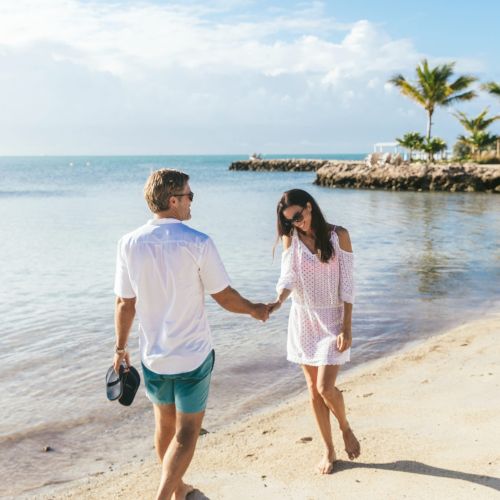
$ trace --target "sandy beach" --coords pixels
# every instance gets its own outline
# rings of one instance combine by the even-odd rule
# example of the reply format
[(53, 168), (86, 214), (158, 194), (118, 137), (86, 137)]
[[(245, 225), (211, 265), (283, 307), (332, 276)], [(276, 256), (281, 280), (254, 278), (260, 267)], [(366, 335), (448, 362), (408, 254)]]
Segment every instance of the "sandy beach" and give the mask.
[[(339, 382), (346, 399), (351, 424), (361, 441), (362, 453), (358, 460), (350, 462), (344, 452), (340, 433), (335, 429), (335, 442), (338, 458), (333, 475), (321, 476), (314, 471), (322, 452), (321, 444), (310, 410), (306, 393), (269, 411), (215, 433), (201, 436), (193, 463), (185, 479), (198, 488), (189, 499), (281, 499), (364, 498), (368, 499), (423, 498), (483, 499), (500, 498), (500, 436), (498, 432), (500, 372), (498, 362), (500, 358), (500, 315), (496, 314), (436, 336), (385, 359), (370, 363), (347, 373)], [(159, 478), (159, 465), (152, 461), (81, 480), (42, 498), (77, 499), (153, 498)]]

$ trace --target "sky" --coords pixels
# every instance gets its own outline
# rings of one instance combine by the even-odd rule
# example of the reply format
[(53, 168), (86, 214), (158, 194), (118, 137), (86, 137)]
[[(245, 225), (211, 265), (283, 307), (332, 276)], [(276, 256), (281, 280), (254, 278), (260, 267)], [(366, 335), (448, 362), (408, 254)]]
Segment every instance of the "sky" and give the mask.
[[(370, 153), (375, 142), (389, 142), (409, 131), (426, 132), (426, 113), (421, 107), (404, 97), (387, 80), (397, 72), (412, 80), (417, 63), (426, 57), (432, 65), (455, 61), (456, 74), (471, 74), (483, 81), (500, 81), (499, 37), (500, 1), (478, 0), (472, 5), (464, 0), (404, 2), (399, 0), (281, 1), (220, 0), (216, 1), (104, 0), (0, 0), (0, 155), (79, 155), (246, 154), (257, 152), (268, 154)], [(500, 114), (500, 100), (481, 92), (475, 101), (436, 111), (432, 133), (445, 139), (451, 149), (462, 128), (452, 113), (458, 109), (474, 116), (488, 106), (493, 114)], [(500, 133), (498, 124), (491, 131)]]

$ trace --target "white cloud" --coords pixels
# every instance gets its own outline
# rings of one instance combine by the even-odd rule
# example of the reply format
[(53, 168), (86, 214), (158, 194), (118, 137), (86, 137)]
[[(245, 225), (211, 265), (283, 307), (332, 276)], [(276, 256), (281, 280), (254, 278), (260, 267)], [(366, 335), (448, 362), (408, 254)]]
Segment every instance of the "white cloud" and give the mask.
[(393, 85), (391, 83), (387, 82), (385, 82), (383, 87), (385, 92), (388, 94), (389, 94), (393, 93), (395, 89)]
[[(19, 0), (0, 6), (0, 45), (13, 48), (25, 48), (42, 43), (60, 46), (60, 52), (53, 54), (59, 60), (67, 60), (84, 65), (93, 70), (110, 72), (123, 77), (134, 77), (144, 71), (181, 67), (227, 73), (247, 70), (270, 75), (311, 72), (326, 75), (324, 81), (336, 81), (344, 75), (348, 77), (385, 66), (400, 65), (403, 52), (407, 60), (418, 56), (405, 40), (399, 43), (390, 40), (388, 35), (367, 21), (360, 21), (351, 26), (341, 25), (320, 15), (320, 4), (302, 13), (302, 18), (293, 12), (263, 21), (248, 22), (228, 20), (215, 23), (206, 21), (207, 9), (202, 6), (163, 5), (142, 3), (125, 4), (83, 3), (73, 0)], [(340, 43), (334, 43), (327, 38), (332, 29), (326, 30), (327, 25), (347, 34)], [(326, 33), (321, 38), (317, 33)]]
[(68, 0), (18, 0), (14, 2), (0, 0), (0, 64), (2, 68), (0, 83), (0, 133), (10, 150), (0, 149), (0, 153), (68, 153), (86, 151), (98, 153), (235, 151), (233, 144), (271, 144), (285, 152), (287, 145), (331, 144), (322, 151), (336, 150), (332, 137), (346, 149), (353, 143), (351, 128), (355, 127), (358, 142), (367, 140), (379, 126), (370, 116), (387, 116), (387, 109), (396, 109), (401, 97), (385, 82), (394, 72), (413, 73), (414, 65), (422, 56), (409, 40), (392, 38), (382, 27), (365, 20), (346, 24), (325, 15), (324, 3), (313, 2), (301, 8), (269, 7), (265, 12), (243, 16), (238, 8), (247, 2), (227, 1), (204, 3), (155, 3), (144, 1), (120, 3)]

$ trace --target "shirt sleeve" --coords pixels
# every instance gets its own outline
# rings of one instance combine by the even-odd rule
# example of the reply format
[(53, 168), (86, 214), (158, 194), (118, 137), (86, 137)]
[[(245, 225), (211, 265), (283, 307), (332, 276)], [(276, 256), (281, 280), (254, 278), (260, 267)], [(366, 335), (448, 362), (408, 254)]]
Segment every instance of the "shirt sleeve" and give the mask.
[(295, 288), (296, 280), (296, 275), (293, 268), (292, 247), (287, 248), (289, 249), (283, 251), (281, 261), (281, 270), (280, 277), (278, 281), (276, 286), (276, 290), (278, 294), (284, 289), (292, 290)]
[(230, 280), (219, 254), (211, 238), (207, 238), (202, 253), (199, 272), (206, 293), (211, 294), (217, 293), (223, 290), (230, 285)]
[(128, 269), (126, 258), (124, 254), (123, 247), (123, 243), (121, 239), (118, 243), (117, 252), (116, 265), (114, 289), (116, 296), (124, 298), (133, 298), (136, 296), (132, 286)]
[(340, 286), (340, 299), (341, 301), (353, 304), (354, 302), (354, 286), (353, 271), (354, 257), (352, 252), (345, 251), (338, 247), (339, 256), (340, 280), (339, 288)]

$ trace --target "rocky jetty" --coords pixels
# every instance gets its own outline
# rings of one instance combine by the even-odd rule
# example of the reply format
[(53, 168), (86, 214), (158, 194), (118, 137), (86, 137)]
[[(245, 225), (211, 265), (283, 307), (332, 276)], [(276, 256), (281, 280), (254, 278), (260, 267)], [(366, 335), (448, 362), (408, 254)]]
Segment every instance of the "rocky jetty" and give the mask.
[(332, 162), (327, 160), (305, 159), (253, 159), (251, 160), (238, 161), (231, 163), (229, 170), (248, 171), (316, 171), (320, 168), (328, 165)]
[(470, 163), (463, 164), (457, 163), (403, 163), (399, 161), (395, 163), (359, 161), (324, 160), (310, 159), (259, 159), (233, 162), (230, 166), (230, 170), (251, 171), (305, 171), (316, 172), (315, 184), (328, 187), (373, 189), (423, 191), (478, 192), (491, 192), (500, 193), (500, 164), (485, 165)]
[(348, 164), (340, 161), (333, 162), (318, 169), (315, 184), (328, 187), (357, 188), (423, 191), (480, 192), (491, 192), (500, 193), (500, 165), (462, 164), (457, 163), (437, 164), (411, 163), (411, 164), (372, 166), (362, 162)]

